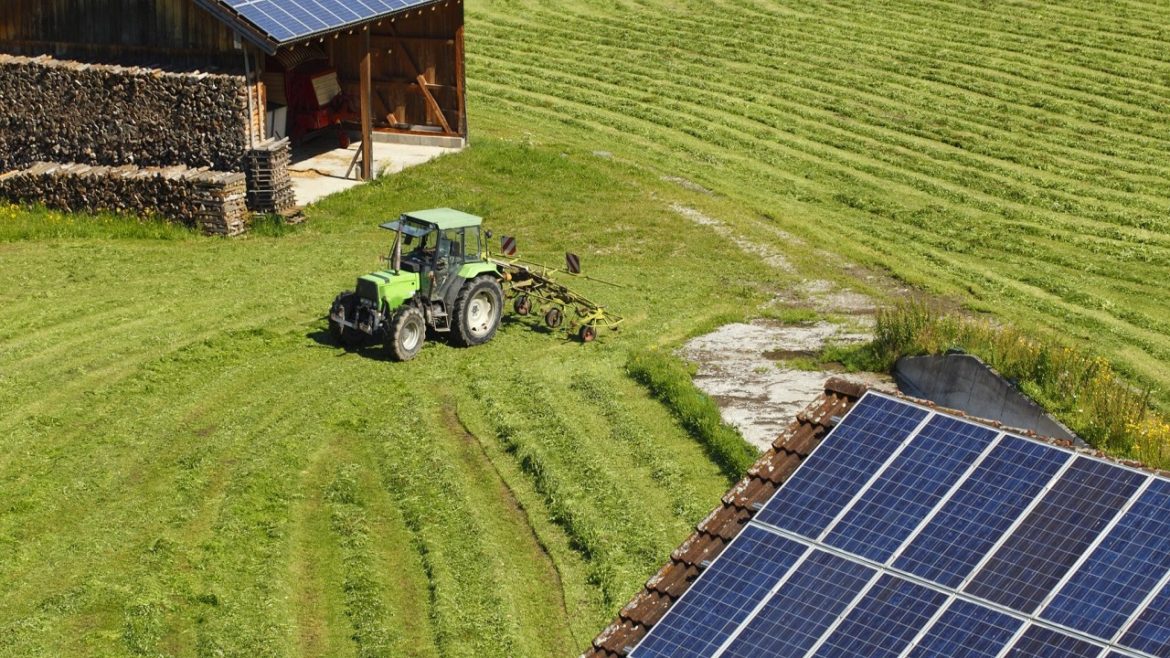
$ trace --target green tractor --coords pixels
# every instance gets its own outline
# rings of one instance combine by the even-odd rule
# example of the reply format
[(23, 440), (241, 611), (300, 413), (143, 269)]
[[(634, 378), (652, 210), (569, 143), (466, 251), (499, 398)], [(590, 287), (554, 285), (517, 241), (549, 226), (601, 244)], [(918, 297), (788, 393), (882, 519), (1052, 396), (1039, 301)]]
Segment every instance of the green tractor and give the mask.
[(397, 220), (380, 225), (396, 234), (386, 269), (358, 277), (356, 291), (342, 292), (333, 302), (329, 316), (329, 333), (342, 345), (350, 347), (381, 340), (394, 360), (405, 361), (418, 355), (429, 331), (448, 336), (451, 343), (460, 346), (478, 345), (493, 339), (500, 322), (504, 303), (499, 266), (487, 258), (485, 240), (491, 233), (481, 236), (482, 218), (455, 210), (443, 208), (405, 213)]

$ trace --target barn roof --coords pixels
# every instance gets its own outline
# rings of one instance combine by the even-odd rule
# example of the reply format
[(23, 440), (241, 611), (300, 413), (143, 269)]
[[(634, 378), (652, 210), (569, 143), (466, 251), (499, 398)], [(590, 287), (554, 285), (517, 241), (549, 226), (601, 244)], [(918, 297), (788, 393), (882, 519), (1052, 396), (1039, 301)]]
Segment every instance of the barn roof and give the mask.
[(624, 658), (692, 584), (706, 564), (718, 556), (749, 522), (759, 508), (767, 502), (840, 418), (853, 406), (866, 390), (863, 386), (833, 377), (826, 384), (824, 393), (795, 419), (753, 466), (745, 477), (724, 496), (720, 504), (670, 556), (670, 560), (620, 612), (617, 619), (599, 634), (582, 658)]
[[(684, 542), (670, 555), (670, 559), (621, 610), (616, 619), (596, 637), (581, 658), (624, 658), (649, 632), (691, 586), (706, 567), (745, 529), (756, 514), (830, 431), (858, 401), (866, 391), (866, 387), (833, 377), (825, 385), (824, 392), (790, 424), (752, 467), (744, 478), (723, 497), (720, 503)], [(1038, 437), (1031, 431), (1012, 430), (1017, 433), (1065, 448), (1072, 447), (1068, 441)], [(941, 413), (960, 418), (969, 418), (956, 410), (938, 409)], [(1105, 458), (1100, 452), (1080, 449), (1083, 454)], [(1003, 427), (999, 422), (972, 419), (997, 428)], [(1121, 465), (1142, 468), (1140, 464), (1122, 461)], [(1161, 476), (1170, 477), (1170, 473), (1158, 472)], [(930, 403), (917, 402), (933, 408)]]
[(422, 7), (451, 0), (194, 0), (201, 6), (220, 19), (236, 28), (247, 38), (270, 54), (274, 54), (280, 47), (323, 36)]

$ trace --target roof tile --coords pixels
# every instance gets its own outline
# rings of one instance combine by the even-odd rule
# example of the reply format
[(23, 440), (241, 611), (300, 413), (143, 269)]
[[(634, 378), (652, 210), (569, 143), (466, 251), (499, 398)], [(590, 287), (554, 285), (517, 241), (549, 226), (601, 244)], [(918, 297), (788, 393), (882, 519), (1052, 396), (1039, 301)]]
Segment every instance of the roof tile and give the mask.
[(749, 470), (745, 477), (724, 496), (719, 505), (698, 525), (696, 530), (671, 555), (671, 560), (656, 573), (622, 610), (617, 619), (594, 639), (593, 646), (581, 658), (623, 658), (665, 614), (669, 608), (690, 586), (709, 562), (715, 559), (756, 513), (756, 503), (765, 503), (836, 423), (866, 391), (865, 387), (834, 377), (826, 383), (824, 393), (798, 416)]

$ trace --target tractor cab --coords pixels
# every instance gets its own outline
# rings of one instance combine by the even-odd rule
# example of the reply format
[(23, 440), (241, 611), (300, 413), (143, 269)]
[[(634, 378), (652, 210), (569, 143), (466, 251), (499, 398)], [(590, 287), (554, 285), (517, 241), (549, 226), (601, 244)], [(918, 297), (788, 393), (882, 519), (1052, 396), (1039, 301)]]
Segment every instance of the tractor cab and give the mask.
[(427, 298), (445, 299), (455, 284), (459, 283), (460, 273), (466, 264), (483, 262), (480, 238), (481, 218), (450, 209), (436, 209), (403, 214), (398, 220), (380, 226), (397, 234), (389, 258), (392, 270), (419, 274), (420, 293)]

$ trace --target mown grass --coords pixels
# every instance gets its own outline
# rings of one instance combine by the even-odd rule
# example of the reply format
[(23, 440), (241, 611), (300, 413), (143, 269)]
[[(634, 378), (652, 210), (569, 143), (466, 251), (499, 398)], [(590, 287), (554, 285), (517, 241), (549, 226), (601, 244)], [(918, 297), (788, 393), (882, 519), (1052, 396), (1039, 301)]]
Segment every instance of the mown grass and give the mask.
[(721, 467), (731, 481), (743, 475), (758, 457), (758, 451), (745, 441), (734, 428), (723, 421), (715, 401), (695, 388), (692, 379), (694, 372), (675, 357), (655, 351), (647, 351), (632, 355), (626, 367), (631, 377), (642, 384), (657, 398), (667, 405), (682, 424), (703, 446), (712, 460)]
[(1068, 6), (1026, 0), (1002, 8), (959, 3), (851, 0), (819, 6), (785, 0), (571, 3), (542, 0), (487, 0), (467, 7), (477, 50), (469, 65), (474, 113), (494, 127), (559, 143), (595, 143), (619, 158), (710, 191), (703, 208), (732, 200), (720, 219), (748, 237), (797, 246), (794, 263), (814, 272), (839, 259), (882, 268), (915, 285), (1026, 327), (1094, 346), (1129, 378), (1154, 389), (1157, 402), (1170, 405), (1170, 328), (1165, 313), (1170, 301), (1162, 282), (1170, 278), (1170, 162), (1165, 118), (1170, 112), (1170, 62), (1165, 58), (1166, 34), (1155, 29), (1167, 16), (1158, 5), (1091, 2)]
[[(881, 294), (844, 266), (869, 265), (1026, 329), (1061, 334), (1075, 346), (1090, 344), (1131, 380), (1156, 386), (1155, 400), (1167, 403), (1170, 330), (1165, 317), (1170, 256), (1165, 199), (1170, 197), (1164, 10), (1154, 5), (1019, 3), (988, 8), (938, 2), (622, 1), (476, 0), (468, 5), (469, 88), (474, 146), (466, 152), (325, 200), (295, 229), (263, 222), (244, 240), (207, 239), (161, 223), (0, 208), (0, 656), (567, 656), (579, 652), (725, 490), (737, 460), (718, 463), (671, 412), (624, 372), (633, 355), (668, 348), (721, 322), (766, 313), (775, 294), (813, 276)], [(327, 303), (388, 248), (377, 223), (403, 210), (448, 205), (486, 216), (490, 228), (518, 236), (523, 255), (552, 263), (577, 249), (588, 273), (625, 284), (620, 290), (582, 282), (581, 289), (629, 318), (624, 332), (585, 346), (511, 321), (490, 345), (466, 351), (431, 344), (410, 364), (385, 363), (375, 351), (344, 353), (323, 337)], [(746, 240), (775, 246), (793, 269), (774, 268), (671, 208), (701, 209)], [(782, 318), (810, 320), (808, 311), (783, 311)]]
[[(480, 137), (475, 149), (331, 199), (313, 209), (306, 226), (276, 237), (253, 235), (244, 240), (89, 233), (18, 238), (0, 244), (5, 276), (0, 278), (0, 501), (0, 655), (361, 656), (570, 655), (577, 652), (718, 499), (729, 479), (671, 414), (622, 371), (630, 351), (680, 339), (699, 323), (764, 302), (789, 280), (671, 213), (661, 202), (673, 187), (641, 171), (582, 152)], [(377, 221), (405, 209), (446, 205), (481, 211), (492, 227), (519, 235), (524, 255), (553, 262), (567, 249), (582, 251), (588, 273), (629, 284), (618, 290), (582, 281), (581, 288), (629, 317), (625, 330), (587, 345), (521, 322), (507, 322), (491, 345), (464, 351), (436, 343), (407, 365), (385, 362), (376, 350), (347, 353), (325, 339), (323, 315), (332, 296), (377, 263), (387, 244)], [(725, 291), (728, 271), (744, 282), (724, 301), (708, 303)], [(14, 211), (31, 225), (41, 211)], [(710, 269), (710, 257), (725, 259), (728, 268)]]

